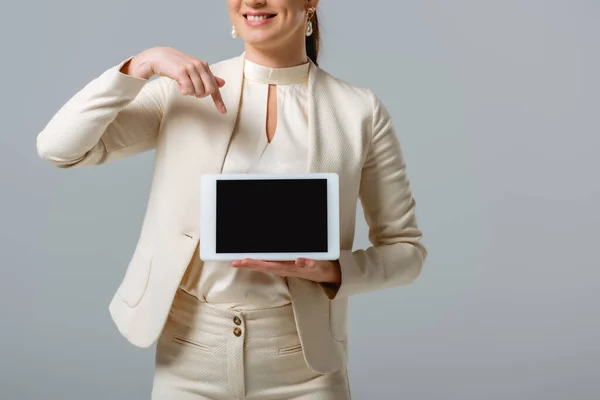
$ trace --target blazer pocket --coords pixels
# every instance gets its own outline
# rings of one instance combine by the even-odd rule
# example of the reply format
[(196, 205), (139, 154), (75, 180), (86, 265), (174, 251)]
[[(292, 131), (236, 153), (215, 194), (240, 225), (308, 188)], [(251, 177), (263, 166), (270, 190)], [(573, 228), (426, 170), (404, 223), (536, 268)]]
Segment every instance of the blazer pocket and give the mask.
[(193, 348), (193, 349), (200, 350), (207, 352), (211, 352), (212, 350), (211, 346), (188, 339), (181, 336), (175, 335), (172, 336), (172, 341), (177, 344)]
[(142, 299), (146, 291), (149, 280), (150, 273), (152, 265), (153, 253), (151, 249), (143, 245), (138, 245), (128, 266), (124, 277), (119, 289), (119, 298), (127, 305), (132, 308), (136, 307)]
[(278, 354), (281, 355), (287, 355), (302, 352), (303, 349), (301, 344), (297, 344), (295, 345), (286, 347), (278, 349)]

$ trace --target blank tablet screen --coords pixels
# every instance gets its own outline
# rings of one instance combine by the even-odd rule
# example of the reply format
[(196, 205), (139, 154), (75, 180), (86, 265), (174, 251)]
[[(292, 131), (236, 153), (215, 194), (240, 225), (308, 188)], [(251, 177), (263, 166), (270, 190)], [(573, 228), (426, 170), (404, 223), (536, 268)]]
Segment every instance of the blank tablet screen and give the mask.
[(328, 252), (327, 179), (289, 179), (225, 180), (221, 179), (216, 182), (216, 253), (273, 253), (296, 252)]

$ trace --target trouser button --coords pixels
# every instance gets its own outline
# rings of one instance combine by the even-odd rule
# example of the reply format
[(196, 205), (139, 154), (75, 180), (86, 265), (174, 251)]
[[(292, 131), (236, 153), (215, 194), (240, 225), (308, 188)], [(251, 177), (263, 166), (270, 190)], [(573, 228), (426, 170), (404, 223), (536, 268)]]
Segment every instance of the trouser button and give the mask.
[(233, 318), (233, 322), (237, 325), (241, 325), (241, 319), (237, 316), (236, 316)]
[(242, 331), (239, 327), (235, 327), (237, 328), (234, 328), (233, 332), (235, 336), (239, 337), (241, 335)]

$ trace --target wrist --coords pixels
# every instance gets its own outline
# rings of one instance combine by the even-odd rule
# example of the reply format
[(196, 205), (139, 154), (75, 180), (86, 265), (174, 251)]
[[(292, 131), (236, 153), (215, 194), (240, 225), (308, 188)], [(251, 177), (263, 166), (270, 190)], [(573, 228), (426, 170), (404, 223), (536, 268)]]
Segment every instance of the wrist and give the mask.
[(320, 282), (327, 284), (337, 285), (341, 284), (341, 267), (339, 261), (335, 260), (336, 261), (329, 261), (325, 270), (324, 279)]
[(141, 53), (132, 58), (124, 64), (120, 71), (125, 74), (135, 78), (149, 80), (154, 74), (151, 64), (143, 55), (143, 53)]

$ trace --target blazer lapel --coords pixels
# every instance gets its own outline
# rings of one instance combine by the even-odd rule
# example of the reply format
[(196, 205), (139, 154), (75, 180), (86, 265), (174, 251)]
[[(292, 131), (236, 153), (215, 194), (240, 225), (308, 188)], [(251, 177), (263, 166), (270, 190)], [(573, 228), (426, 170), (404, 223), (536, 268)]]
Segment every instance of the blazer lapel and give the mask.
[(222, 170), (226, 154), (237, 119), (240, 104), (243, 80), (244, 54), (236, 58), (211, 66), (211, 70), (215, 76), (223, 78), (227, 83), (219, 90), (227, 109), (227, 114), (221, 114), (212, 103), (212, 99), (203, 99), (211, 102), (210, 106), (205, 104), (199, 124), (199, 132), (193, 135), (194, 139), (187, 144), (190, 156), (186, 156), (186, 162), (189, 166), (189, 179), (184, 180), (188, 183), (185, 199), (183, 199), (182, 228), (182, 233), (191, 238), (199, 239), (200, 209), (200, 174), (220, 174)]
[(321, 144), (322, 139), (321, 136), (319, 113), (317, 111), (317, 107), (319, 103), (318, 94), (315, 90), (319, 81), (319, 69), (311, 60), (308, 82), (308, 130), (309, 128), (308, 137), (309, 144), (308, 149), (308, 173), (321, 172), (322, 168), (323, 152), (323, 147)]
[(212, 132), (208, 132), (211, 137), (211, 146), (207, 149), (211, 156), (205, 159), (210, 160), (203, 170), (206, 173), (221, 173), (229, 143), (237, 120), (241, 98), (243, 80), (244, 54), (234, 59), (220, 67), (215, 67), (212, 71), (215, 76), (226, 76), (226, 84), (220, 90), (223, 100), (227, 108), (227, 114), (221, 115), (214, 106), (210, 109), (222, 120), (218, 128)]
[(335, 107), (339, 106), (333, 103), (330, 91), (332, 87), (329, 75), (311, 62), (308, 84), (308, 139), (309, 143), (308, 154), (308, 173), (315, 173), (323, 172), (332, 173), (337, 173), (341, 179), (345, 171), (345, 155), (341, 145), (344, 141), (344, 121), (340, 121), (339, 112), (335, 112)]

